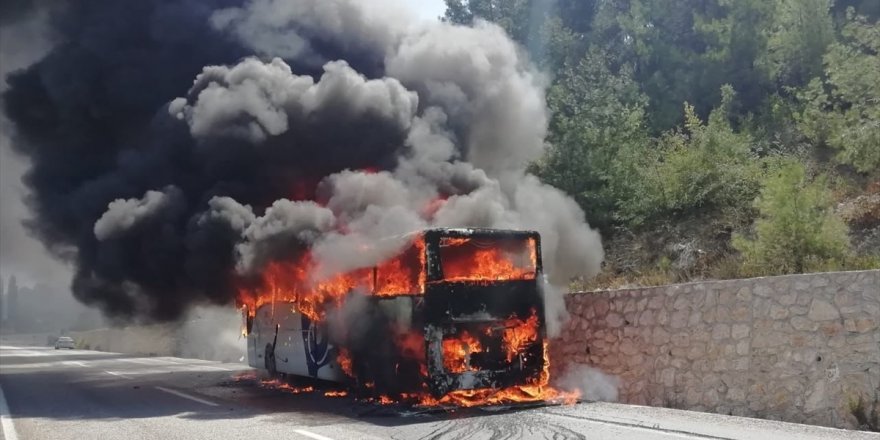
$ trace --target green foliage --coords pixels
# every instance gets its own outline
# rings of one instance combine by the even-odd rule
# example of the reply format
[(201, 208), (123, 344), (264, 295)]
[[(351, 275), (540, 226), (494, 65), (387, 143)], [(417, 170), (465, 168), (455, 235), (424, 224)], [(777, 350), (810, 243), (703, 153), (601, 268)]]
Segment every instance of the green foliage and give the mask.
[(620, 164), (629, 171), (628, 178), (623, 179), (619, 212), (620, 218), (632, 226), (650, 225), (663, 220), (725, 215), (735, 224), (749, 217), (749, 206), (758, 191), (762, 170), (761, 163), (750, 152), (750, 138), (747, 134), (734, 132), (727, 120), (727, 112), (734, 95), (731, 87), (724, 87), (721, 106), (712, 112), (707, 123), (703, 123), (696, 115), (692, 106), (685, 104), (685, 130), (665, 133), (659, 140), (656, 148), (650, 151), (632, 151)]
[[(832, 197), (843, 207), (871, 198), (880, 174), (880, 0), (447, 0), (445, 20), (466, 25), (482, 19), (496, 23), (518, 42), (550, 82), (546, 99), (551, 112), (547, 154), (531, 167), (543, 180), (571, 194), (604, 236), (609, 260), (604, 278), (607, 284), (668, 282), (702, 276), (731, 277), (809, 270), (880, 268), (880, 226), (869, 216), (841, 209), (841, 217), (851, 229), (853, 247), (846, 244), (847, 229), (837, 220), (825, 220)], [(826, 179), (811, 181), (791, 170), (796, 162), (834, 177), (835, 193), (820, 190)], [(754, 240), (734, 233), (753, 229)], [(788, 192), (773, 189), (788, 185)], [(781, 194), (798, 195), (787, 200)]]
[(822, 57), (828, 45), (834, 41), (833, 21), (829, 12), (832, 0), (775, 0), (776, 10), (769, 36), (767, 51), (758, 64), (765, 68), (770, 77), (782, 85), (803, 86), (822, 71)]
[(846, 41), (833, 43), (825, 57), (825, 80), (815, 79), (798, 96), (806, 106), (800, 117), (800, 127), (807, 137), (818, 143), (827, 145), (838, 150), (837, 161), (852, 166), (859, 171), (866, 173), (877, 172), (880, 167), (880, 24), (867, 22), (862, 16), (850, 20), (843, 29), (842, 34)]
[(616, 198), (613, 190), (617, 185), (614, 165), (620, 151), (643, 147), (647, 142), (644, 124), (645, 99), (632, 79), (630, 71), (625, 68), (616, 74), (609, 69), (607, 55), (594, 48), (578, 63), (563, 70), (557, 84), (552, 87), (548, 96), (548, 103), (553, 115), (550, 126), (550, 147), (545, 158), (536, 165), (535, 171), (545, 181), (573, 195), (586, 212), (592, 224), (607, 231), (612, 224)]
[(733, 246), (742, 253), (745, 272), (751, 274), (776, 274), (799, 273), (807, 271), (836, 269), (842, 267), (847, 257), (849, 244), (847, 226), (833, 213), (831, 193), (823, 176), (810, 181), (806, 178), (804, 166), (797, 162), (790, 161), (779, 168), (778, 172), (768, 177), (755, 204), (760, 212), (760, 218), (756, 221), (754, 240), (738, 234), (733, 238)]
[(481, 19), (496, 23), (500, 26), (515, 40), (527, 47), (530, 37), (536, 34), (532, 19), (533, 6), (539, 2), (535, 0), (445, 0), (447, 9), (444, 19), (457, 24), (472, 24), (475, 19)]

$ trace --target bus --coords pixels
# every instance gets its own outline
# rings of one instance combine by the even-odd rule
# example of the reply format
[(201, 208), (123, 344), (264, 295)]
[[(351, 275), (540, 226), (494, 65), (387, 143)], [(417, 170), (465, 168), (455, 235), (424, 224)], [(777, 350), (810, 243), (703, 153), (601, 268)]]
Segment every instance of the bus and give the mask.
[(425, 391), (436, 398), (457, 390), (496, 389), (539, 382), (546, 365), (542, 262), (538, 232), (486, 229), (429, 229), (405, 235), (402, 252), (375, 267), (361, 268), (318, 282), (303, 282), (302, 274), (311, 270), (307, 263), (276, 267), (271, 292), (263, 292), (257, 300), (245, 301), (244, 311), (249, 365), (273, 374), (286, 374), (347, 383), (363, 391), (386, 395), (403, 395)]

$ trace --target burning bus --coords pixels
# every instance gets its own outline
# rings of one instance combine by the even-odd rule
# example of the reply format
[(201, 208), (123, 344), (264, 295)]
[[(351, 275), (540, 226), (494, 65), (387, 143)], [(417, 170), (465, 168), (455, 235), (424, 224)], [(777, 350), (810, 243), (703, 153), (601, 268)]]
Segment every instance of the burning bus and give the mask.
[(243, 291), (240, 300), (245, 319), (249, 365), (276, 374), (287, 374), (348, 383), (361, 393), (385, 400), (414, 401), (421, 404), (445, 404), (470, 405), (554, 399), (563, 395), (548, 386), (548, 366), (542, 293), (543, 279), (539, 236), (537, 232), (476, 229), (431, 229), (403, 236), (403, 250), (378, 265), (314, 279), (316, 266), (309, 252), (293, 263), (274, 263), (264, 273), (260, 291)]

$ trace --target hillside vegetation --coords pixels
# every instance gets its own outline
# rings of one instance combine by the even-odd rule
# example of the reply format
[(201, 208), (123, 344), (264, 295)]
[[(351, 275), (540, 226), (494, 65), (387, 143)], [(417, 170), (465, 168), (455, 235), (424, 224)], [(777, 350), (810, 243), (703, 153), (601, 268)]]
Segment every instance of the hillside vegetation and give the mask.
[(658, 284), (708, 278), (722, 278), (880, 267), (880, 2), (873, 0), (479, 0), (448, 0), (444, 20), (466, 25), (485, 20), (498, 24), (517, 40), (550, 81), (547, 101), (552, 113), (546, 156), (531, 167), (542, 179), (575, 196), (592, 225), (602, 231), (607, 256), (603, 273), (594, 280), (574, 280), (576, 289)]

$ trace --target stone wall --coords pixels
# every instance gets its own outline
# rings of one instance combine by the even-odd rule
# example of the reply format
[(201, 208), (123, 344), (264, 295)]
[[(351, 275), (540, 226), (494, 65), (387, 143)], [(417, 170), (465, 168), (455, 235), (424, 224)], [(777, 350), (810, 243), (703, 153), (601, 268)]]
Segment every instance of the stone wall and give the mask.
[[(872, 414), (880, 409), (880, 270), (868, 271), (813, 274), (696, 283), (636, 289), (570, 294), (566, 300), (571, 319), (551, 349), (557, 365), (585, 364), (619, 377), (621, 402), (757, 417), (845, 428), (867, 428)], [(869, 421), (860, 420), (853, 414), (864, 413)]]

